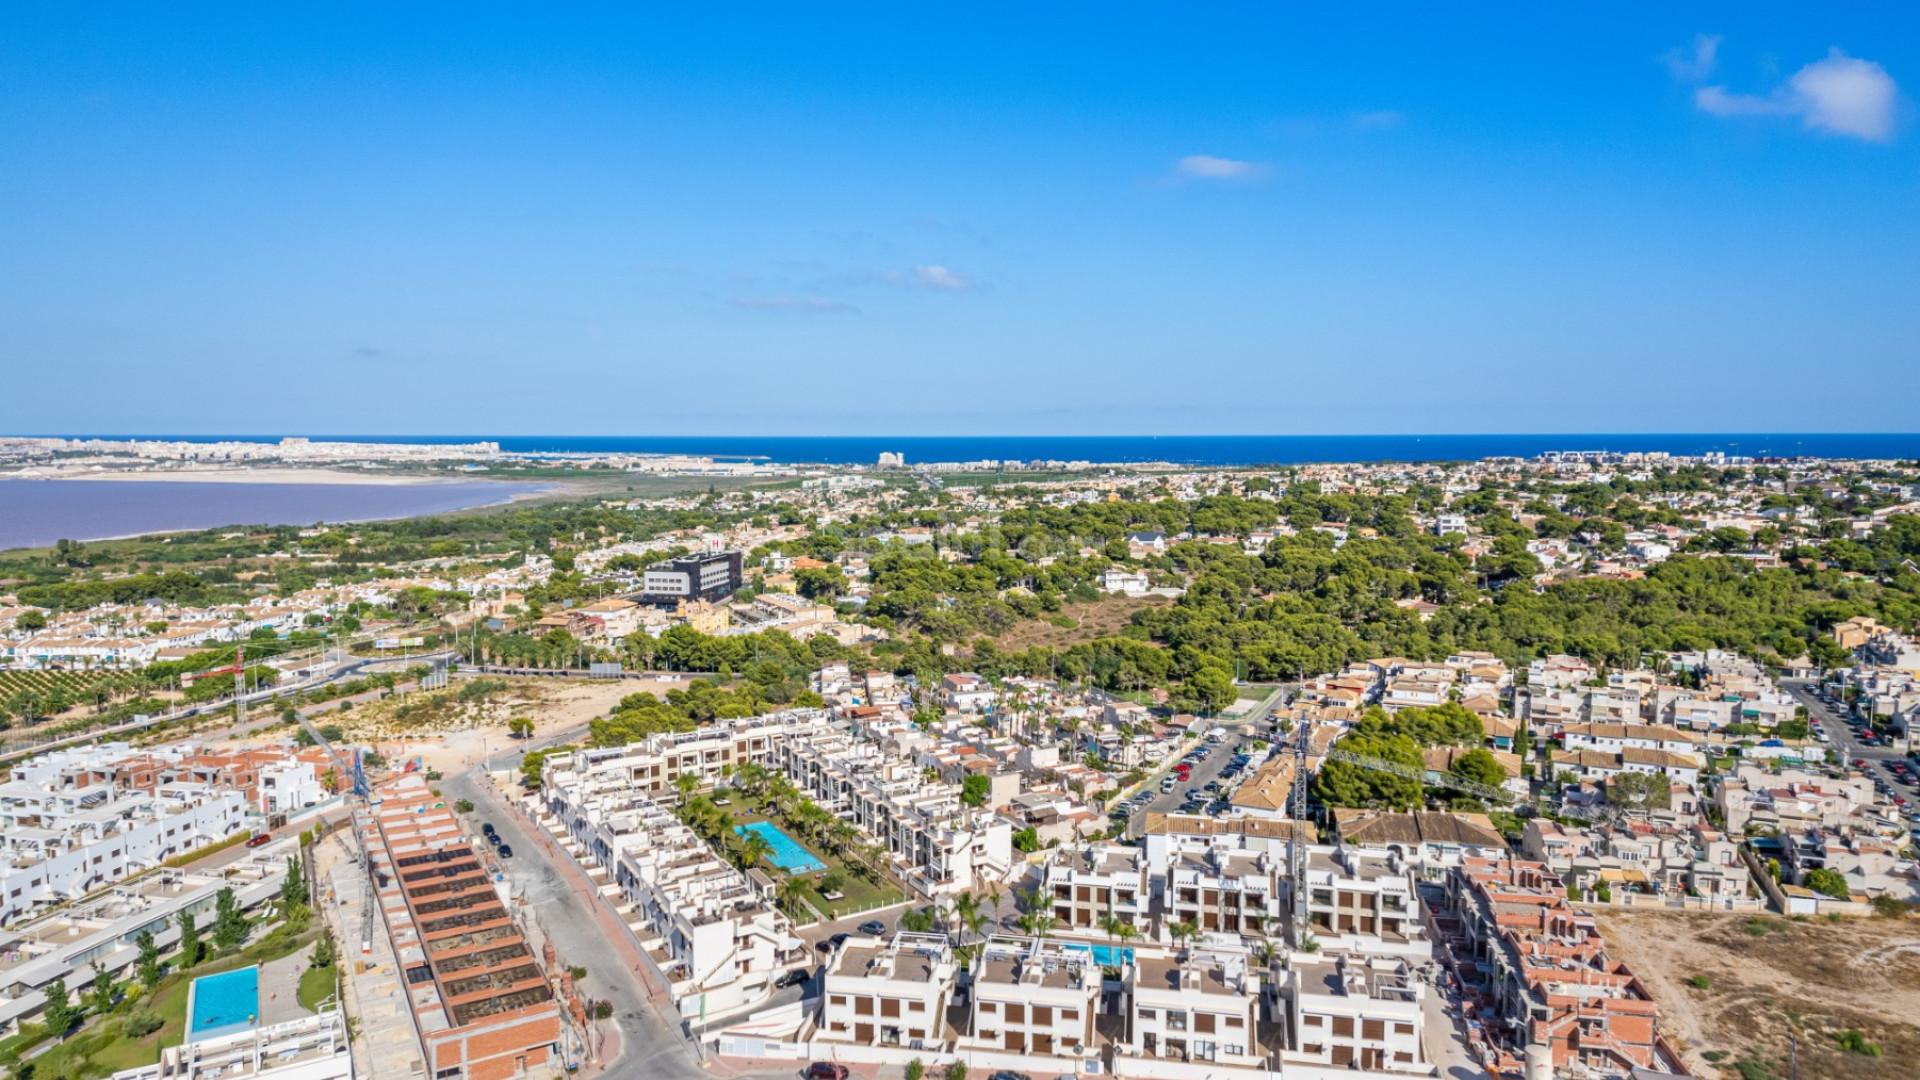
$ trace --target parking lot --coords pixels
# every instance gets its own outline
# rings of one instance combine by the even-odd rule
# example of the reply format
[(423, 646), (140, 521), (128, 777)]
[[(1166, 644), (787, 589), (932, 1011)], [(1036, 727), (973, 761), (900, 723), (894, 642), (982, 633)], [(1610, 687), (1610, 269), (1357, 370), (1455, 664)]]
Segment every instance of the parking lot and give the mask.
[(1888, 793), (1916, 824), (1920, 824), (1920, 770), (1900, 749), (1875, 736), (1871, 743), (1865, 742), (1865, 723), (1853, 719), (1844, 704), (1827, 702), (1818, 695), (1817, 684), (1810, 682), (1789, 682), (1784, 685), (1808, 711), (1809, 718), (1819, 726), (1827, 741), (1848, 767), (1869, 774), (1882, 791)]
[[(1227, 792), (1237, 777), (1243, 737), (1226, 732), (1217, 743), (1205, 741), (1149, 776), (1138, 793), (1127, 803), (1121, 804), (1127, 815), (1128, 837), (1139, 837), (1148, 813), (1207, 812), (1205, 804), (1215, 794), (1207, 791), (1208, 784), (1218, 784), (1217, 793)], [(1175, 770), (1180, 763), (1188, 763), (1190, 771), (1186, 780), (1179, 780)], [(1194, 800), (1204, 800), (1197, 806)]]

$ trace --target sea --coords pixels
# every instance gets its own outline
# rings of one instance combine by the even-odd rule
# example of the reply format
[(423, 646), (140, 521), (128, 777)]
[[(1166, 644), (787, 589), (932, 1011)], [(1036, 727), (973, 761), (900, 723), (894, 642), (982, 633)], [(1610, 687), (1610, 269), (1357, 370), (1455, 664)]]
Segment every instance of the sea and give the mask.
[[(470, 435), (404, 436), (309, 436), (316, 441), (439, 443), (493, 441), (509, 452), (568, 454), (619, 453), (682, 454), (788, 463), (873, 464), (881, 452), (902, 453), (908, 462), (1020, 461), (1167, 462), (1204, 466), (1279, 465), (1326, 462), (1461, 461), (1503, 456), (1532, 457), (1551, 451), (1667, 452), (1686, 456), (1717, 452), (1733, 456), (1904, 459), (1920, 458), (1920, 433), (1724, 433), (1716, 434), (1579, 434), (1039, 436), (1035, 435), (883, 436), (508, 436)], [(279, 441), (280, 435), (239, 436), (103, 435), (78, 437), (159, 439), (204, 442), (230, 440)]]
[[(1275, 466), (1326, 462), (1465, 461), (1491, 457), (1534, 457), (1553, 451), (1667, 452), (1672, 454), (1849, 459), (1920, 459), (1920, 433), (1703, 433), (1699, 434), (1608, 434), (1088, 436), (984, 435), (938, 436), (365, 436), (309, 435), (316, 441), (415, 443), (497, 442), (508, 453), (567, 455), (618, 453), (673, 454), (777, 463), (872, 464), (884, 453), (900, 454), (907, 463), (1001, 461), (1166, 462), (1199, 466)], [(304, 524), (408, 517), (499, 503), (540, 485), (476, 481), (407, 486), (0, 480), (0, 549), (49, 544), (62, 537), (81, 540), (209, 528), (230, 524)], [(189, 441), (279, 441), (281, 435), (120, 435), (71, 437)]]
[(136, 481), (0, 479), (0, 550), (50, 545), (59, 539), (92, 540), (219, 527), (239, 523), (250, 525), (294, 525), (403, 518), (496, 504), (546, 488), (542, 484), (475, 481), (402, 485), (156, 482)]

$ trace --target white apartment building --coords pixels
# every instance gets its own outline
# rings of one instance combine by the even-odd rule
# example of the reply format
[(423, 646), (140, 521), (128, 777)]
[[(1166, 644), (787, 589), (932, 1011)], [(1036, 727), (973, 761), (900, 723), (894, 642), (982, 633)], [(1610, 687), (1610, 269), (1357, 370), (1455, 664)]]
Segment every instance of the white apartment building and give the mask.
[(1422, 1046), (1423, 1002), (1427, 988), (1402, 958), (1378, 956), (1364, 958), (1346, 956), (1328, 957), (1297, 953), (1289, 958), (1285, 974), (1285, 995), (1295, 1047), (1282, 1053), (1283, 1060), (1342, 1068), (1431, 1074)]
[(887, 940), (865, 937), (851, 937), (830, 957), (823, 979), (820, 1013), (815, 1033), (816, 1041), (874, 1047), (897, 1047), (912, 1051), (936, 1050), (945, 1046), (945, 1017), (958, 971), (945, 935), (900, 933)]
[(984, 943), (972, 968), (970, 1030), (956, 1039), (959, 1051), (980, 1050), (1098, 1062), (1095, 1023), (1102, 995), (1102, 969), (1090, 947), (1043, 939), (995, 938)]
[(1052, 913), (1058, 922), (1056, 932), (1065, 935), (1111, 937), (1104, 923), (1107, 918), (1118, 920), (1145, 935), (1150, 925), (1152, 888), (1144, 854), (1139, 848), (1105, 843), (1093, 843), (1066, 848), (1052, 854), (1042, 872), (1041, 892), (1050, 900)]
[(1221, 1066), (1255, 1068), (1267, 1062), (1256, 1039), (1263, 977), (1242, 950), (1194, 949), (1178, 954), (1141, 950), (1122, 972), (1128, 1007), (1127, 1039), (1122, 1050), (1129, 1055), (1180, 1062), (1206, 1062)]
[(2, 926), (39, 906), (69, 901), (176, 856), (216, 842), (245, 828), (246, 805), (240, 792), (187, 783), (162, 785), (154, 795), (129, 793), (108, 784), (66, 789), (49, 783), (15, 779), (0, 785), (0, 916)]
[(805, 943), (793, 934), (790, 922), (748, 878), (727, 863), (661, 804), (633, 789), (617, 771), (577, 771), (565, 767), (548, 769), (540, 797), (548, 821), (597, 882), (617, 887), (624, 902), (625, 916), (686, 1017), (723, 1017), (771, 998), (778, 976), (808, 961)]

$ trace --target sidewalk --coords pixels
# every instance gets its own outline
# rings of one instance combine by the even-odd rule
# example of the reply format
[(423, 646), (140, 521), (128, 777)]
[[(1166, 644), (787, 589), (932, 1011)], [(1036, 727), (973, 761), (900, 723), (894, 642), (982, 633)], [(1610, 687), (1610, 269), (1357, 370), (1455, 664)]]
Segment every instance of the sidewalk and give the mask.
[[(486, 798), (518, 820), (526, 834), (535, 840), (568, 885), (582, 897), (613, 950), (619, 955), (621, 962), (640, 978), (650, 1002), (672, 1006), (668, 988), (659, 982), (650, 963), (642, 953), (633, 933), (568, 852), (555, 843), (545, 827), (524, 812), (515, 800), (504, 797), (484, 773), (478, 786)], [(676, 1006), (673, 1011), (677, 1021), (678, 1011)]]

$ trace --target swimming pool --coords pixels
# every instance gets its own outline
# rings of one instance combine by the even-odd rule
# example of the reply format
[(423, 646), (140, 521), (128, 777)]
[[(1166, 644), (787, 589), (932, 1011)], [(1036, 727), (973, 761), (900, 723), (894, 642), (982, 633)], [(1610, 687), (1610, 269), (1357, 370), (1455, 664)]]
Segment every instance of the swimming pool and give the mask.
[(743, 835), (749, 831), (760, 836), (768, 842), (772, 850), (769, 860), (776, 866), (790, 874), (803, 874), (825, 869), (825, 865), (776, 826), (768, 822), (758, 822), (736, 828), (736, 832)]
[(1068, 943), (1065, 948), (1080, 951), (1091, 951), (1095, 963), (1108, 967), (1113, 967), (1133, 964), (1135, 951), (1131, 948), (1117, 948), (1105, 945), (1096, 945), (1088, 946)]
[(249, 966), (228, 972), (195, 979), (190, 988), (187, 1042), (238, 1032), (257, 1025), (258, 1014), (258, 970)]

